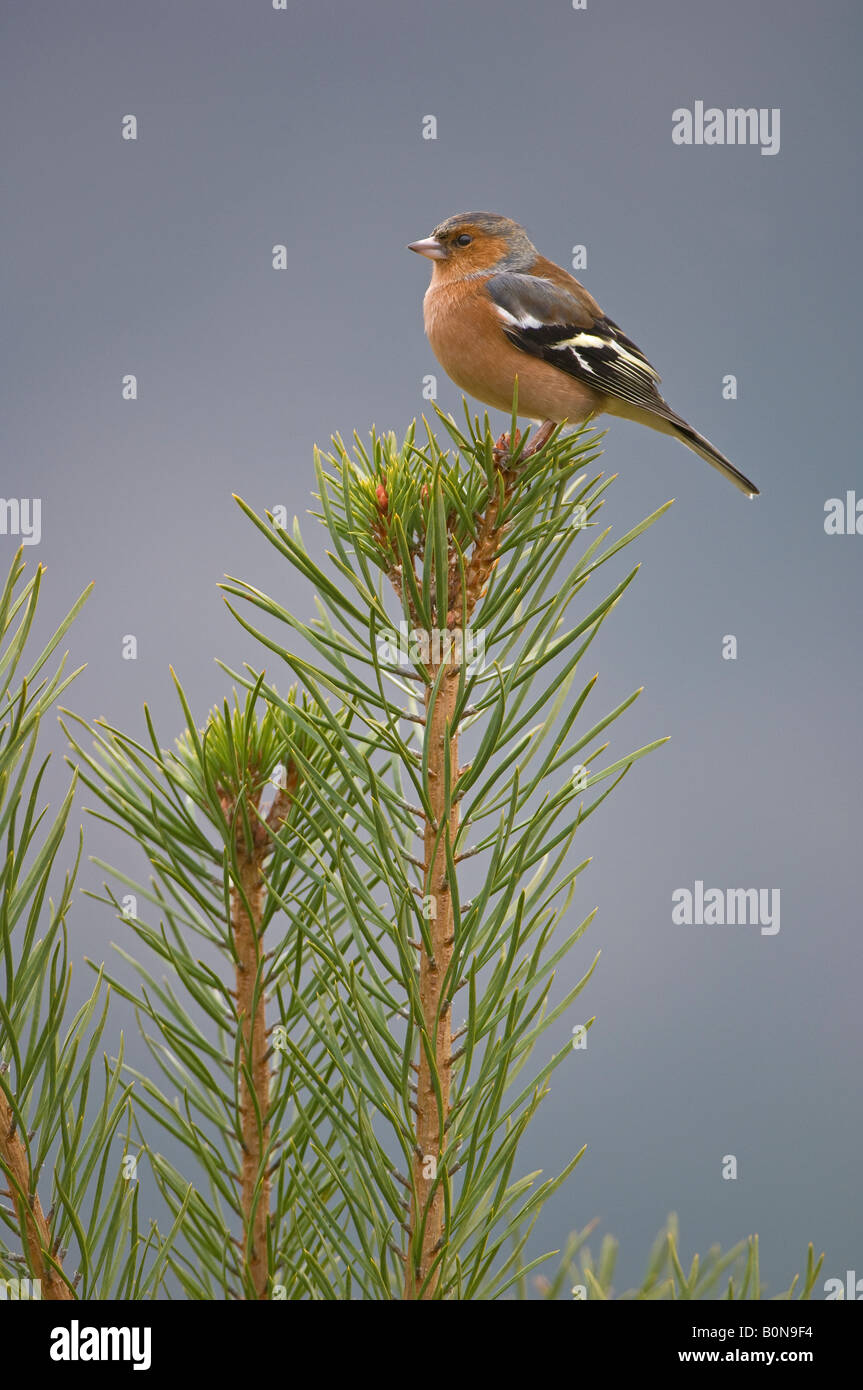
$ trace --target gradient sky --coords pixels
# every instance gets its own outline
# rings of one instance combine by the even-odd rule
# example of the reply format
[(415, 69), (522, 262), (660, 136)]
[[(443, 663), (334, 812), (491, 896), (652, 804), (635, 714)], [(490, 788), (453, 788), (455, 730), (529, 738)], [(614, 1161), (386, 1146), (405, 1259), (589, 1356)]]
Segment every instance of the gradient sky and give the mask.
[[(75, 659), (89, 663), (67, 703), (137, 732), (146, 699), (167, 742), (181, 729), (167, 666), (174, 663), (202, 718), (228, 687), (213, 658), (236, 665), (260, 659), (215, 590), (228, 571), (311, 613), (311, 600), (230, 499), (304, 515), (311, 502), (313, 444), (372, 425), (401, 431), (422, 408), (422, 376), (437, 372), (441, 406), (460, 409), (460, 395), (437, 368), (422, 333), (420, 304), (429, 268), (404, 248), (453, 212), (486, 208), (521, 220), (543, 253), (568, 266), (574, 244), (588, 247), (583, 282), (659, 368), (668, 400), (759, 484), (763, 495), (751, 503), (677, 443), (624, 422), (610, 421), (604, 465), (617, 474), (605, 511), (618, 533), (673, 495), (672, 511), (626, 554), (643, 568), (591, 652), (607, 709), (640, 684), (646, 692), (614, 732), (615, 755), (667, 733), (672, 742), (636, 768), (583, 831), (580, 856), (595, 855), (572, 911), (600, 913), (565, 967), (572, 982), (601, 946), (602, 960), (580, 1002), (597, 1019), (586, 1050), (560, 1071), (523, 1149), (522, 1168), (557, 1169), (585, 1141), (589, 1152), (537, 1227), (534, 1253), (596, 1216), (621, 1242), (619, 1288), (635, 1282), (667, 1212), (678, 1211), (685, 1252), (759, 1232), (764, 1276), (774, 1294), (802, 1264), (809, 1239), (828, 1253), (823, 1277), (863, 1269), (859, 1188), (863, 1134), (860, 1105), (862, 536), (825, 536), (824, 502), (863, 485), (858, 438), (860, 7), (850, 1), (590, 0), (584, 12), (561, 0), (439, 0), (424, 6), (377, 0), (364, 4), (207, 0), (53, 0), (7, 8), (2, 23), (5, 181), (2, 496), (42, 498), (42, 539), (25, 557), (48, 564), (44, 627), (91, 578), (97, 587), (70, 639)], [(670, 895), (700, 879), (710, 886), (780, 888), (781, 931), (674, 926)], [(671, 140), (673, 110), (704, 104), (781, 109), (781, 150), (772, 158), (753, 147), (678, 147)], [(74, 952), (103, 959), (120, 929), (107, 911), (83, 898), (72, 919)], [(129, 849), (93, 824), (88, 852), (120, 862)], [(139, 400), (121, 400), (123, 374), (137, 374)], [(121, 660), (121, 638), (136, 633), (140, 659)], [(137, 115), (138, 141), (119, 138), (124, 114)], [(271, 269), (273, 244), (288, 246), (288, 270)], [(738, 1181), (719, 1176), (726, 1153), (738, 1155)], [(724, 635), (738, 637), (738, 660), (721, 659)], [(320, 552), (324, 535), (308, 516), (303, 531)], [(738, 377), (738, 400), (721, 397), (726, 373)], [(427, 114), (437, 117), (438, 139), (421, 138)], [(4, 571), (18, 540), (0, 535)]]

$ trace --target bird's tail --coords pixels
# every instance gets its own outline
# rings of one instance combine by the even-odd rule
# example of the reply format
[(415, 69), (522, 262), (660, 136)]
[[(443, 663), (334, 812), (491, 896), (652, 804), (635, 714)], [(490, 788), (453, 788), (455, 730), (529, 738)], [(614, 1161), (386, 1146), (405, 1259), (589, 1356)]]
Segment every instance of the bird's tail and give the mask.
[(759, 494), (759, 489), (705, 438), (680, 417), (675, 415), (670, 418), (671, 432), (689, 448), (726, 477), (742, 492), (751, 498)]

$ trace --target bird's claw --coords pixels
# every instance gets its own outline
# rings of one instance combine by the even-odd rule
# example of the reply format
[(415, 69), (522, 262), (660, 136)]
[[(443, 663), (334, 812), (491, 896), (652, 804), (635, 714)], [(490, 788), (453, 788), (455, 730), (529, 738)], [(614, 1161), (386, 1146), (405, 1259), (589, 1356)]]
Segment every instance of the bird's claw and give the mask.
[[(509, 461), (513, 445), (513, 441), (509, 432), (502, 432), (493, 447), (493, 456), (495, 464), (501, 466)], [(516, 428), (513, 447), (517, 448), (521, 438), (521, 432)]]
[[(493, 456), (495, 464), (499, 467), (505, 467), (510, 462), (513, 448), (517, 449), (521, 440), (521, 433), (517, 428), (513, 439), (509, 432), (503, 432), (499, 437), (493, 447)], [(520, 465), (537, 453), (544, 447), (555, 430), (556, 426), (553, 421), (545, 421), (538, 429), (535, 436), (529, 445), (523, 450), (518, 461)]]

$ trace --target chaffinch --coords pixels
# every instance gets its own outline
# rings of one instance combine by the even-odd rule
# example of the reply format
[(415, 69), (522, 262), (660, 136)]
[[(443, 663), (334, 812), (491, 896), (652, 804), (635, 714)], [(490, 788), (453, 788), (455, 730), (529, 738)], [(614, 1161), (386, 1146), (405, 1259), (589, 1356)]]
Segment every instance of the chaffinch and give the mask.
[(660, 378), (641, 351), (602, 310), (585, 288), (568, 272), (539, 254), (520, 225), (505, 217), (480, 211), (455, 215), (440, 224), (428, 238), (409, 244), (409, 249), (433, 260), (432, 279), (424, 298), (424, 326), (436, 359), (459, 387), (489, 405), (511, 413), (516, 376), (518, 380), (518, 414), (543, 423), (534, 444), (546, 439), (557, 423), (579, 423), (601, 411), (631, 419), (680, 440), (752, 498), (759, 490), (704, 437), (673, 411), (656, 389)]

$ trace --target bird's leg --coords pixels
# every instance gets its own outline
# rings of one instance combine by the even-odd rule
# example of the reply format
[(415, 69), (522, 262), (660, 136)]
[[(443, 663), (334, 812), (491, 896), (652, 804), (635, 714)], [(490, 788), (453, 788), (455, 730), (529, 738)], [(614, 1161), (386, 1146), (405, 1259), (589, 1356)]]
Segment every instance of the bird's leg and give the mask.
[(556, 427), (556, 423), (550, 420), (545, 420), (539, 428), (532, 442), (522, 455), (522, 460), (532, 456), (541, 450), (548, 441)]

